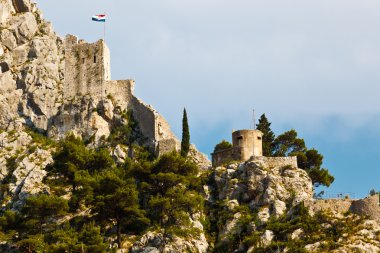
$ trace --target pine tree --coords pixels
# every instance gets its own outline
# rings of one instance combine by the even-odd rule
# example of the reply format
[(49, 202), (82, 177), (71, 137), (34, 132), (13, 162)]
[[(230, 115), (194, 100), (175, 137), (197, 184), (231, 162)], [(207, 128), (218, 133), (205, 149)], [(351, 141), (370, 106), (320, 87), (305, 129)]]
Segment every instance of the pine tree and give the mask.
[(189, 129), (187, 115), (185, 107), (183, 113), (182, 128), (182, 132), (181, 151), (181, 156), (185, 157), (187, 156), (190, 149), (190, 134)]
[(148, 226), (150, 221), (145, 216), (145, 212), (140, 209), (138, 201), (138, 192), (132, 178), (127, 179), (123, 169), (116, 168), (105, 171), (96, 176), (96, 184), (94, 188), (94, 197), (92, 201), (92, 213), (96, 215), (95, 217), (102, 223), (115, 224), (118, 247), (121, 248), (122, 243), (121, 234), (123, 230), (132, 230), (137, 227), (137, 230), (143, 230)]
[(263, 155), (266, 156), (273, 156), (273, 152), (274, 146), (273, 144), (275, 139), (275, 136), (273, 132), (270, 127), (272, 125), (271, 124), (266, 117), (265, 114), (262, 114), (259, 120), (259, 123), (255, 126), (257, 126), (257, 130), (260, 130), (263, 134)]

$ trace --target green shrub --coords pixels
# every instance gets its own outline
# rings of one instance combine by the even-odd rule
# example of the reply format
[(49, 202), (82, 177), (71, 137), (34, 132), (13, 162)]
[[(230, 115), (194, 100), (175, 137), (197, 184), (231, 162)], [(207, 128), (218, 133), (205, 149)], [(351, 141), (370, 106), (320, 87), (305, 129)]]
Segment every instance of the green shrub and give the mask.
[(222, 140), (221, 142), (217, 144), (214, 148), (214, 152), (213, 150), (214, 153), (220, 151), (225, 150), (231, 148), (232, 148), (232, 144), (229, 142), (225, 140)]

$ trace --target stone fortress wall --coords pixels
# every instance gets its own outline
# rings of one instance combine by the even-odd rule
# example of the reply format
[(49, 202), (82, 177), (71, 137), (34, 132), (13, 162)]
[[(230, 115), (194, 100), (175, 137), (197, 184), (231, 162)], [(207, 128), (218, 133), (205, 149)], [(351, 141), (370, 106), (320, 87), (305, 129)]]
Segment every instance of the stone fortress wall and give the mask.
[(232, 148), (227, 149), (218, 151), (211, 154), (212, 158), (212, 162), (213, 166), (218, 166), (224, 163), (235, 160), (238, 161), (245, 161), (253, 157), (260, 157), (263, 155), (262, 148), (262, 139), (263, 133), (258, 130), (254, 130), (240, 130), (232, 132)]
[(320, 211), (331, 211), (337, 213), (342, 213), (351, 212), (360, 215), (368, 216), (369, 218), (380, 222), (380, 213), (379, 198), (379, 194), (375, 194), (375, 195), (367, 197), (363, 199), (314, 199), (304, 202), (305, 206), (309, 208), (310, 212), (313, 213)]
[[(241, 130), (232, 132), (232, 148), (218, 151), (212, 154), (212, 160), (213, 166), (219, 166), (232, 161), (253, 161), (260, 164), (267, 169), (270, 169), (289, 166), (293, 168), (298, 168), (297, 157), (266, 157), (262, 155), (262, 132), (255, 130)], [(304, 201), (305, 206), (308, 207), (311, 214), (320, 211), (330, 211), (343, 214), (343, 213), (350, 212), (360, 215), (368, 216), (369, 218), (380, 222), (380, 217), (379, 194), (362, 199), (351, 199), (347, 198), (341, 199), (311, 199)]]
[[(67, 35), (65, 41), (65, 75), (63, 97), (66, 104), (62, 108), (62, 112), (60, 117), (58, 117), (58, 129), (55, 129), (61, 136), (77, 126), (83, 124), (87, 120), (78, 116), (73, 118), (72, 112), (77, 111), (78, 103), (71, 104), (66, 101), (75, 101), (84, 97), (91, 98), (93, 104), (102, 103), (104, 107), (108, 105), (105, 101), (112, 100), (112, 105), (110, 109), (112, 111), (114, 106), (120, 107), (120, 110), (132, 110), (143, 134), (147, 139), (149, 146), (153, 147), (158, 155), (174, 150), (178, 150), (180, 146), (178, 140), (171, 131), (168, 123), (153, 107), (145, 103), (133, 95), (134, 92), (135, 80), (111, 80), (110, 59), (110, 52), (104, 41), (100, 40), (94, 43), (87, 43), (73, 35)], [(105, 124), (97, 115), (97, 120)], [(112, 116), (107, 119), (111, 120)], [(85, 128), (90, 126), (83, 126)]]
[(86, 43), (82, 40), (78, 40), (77, 36), (67, 35), (65, 41), (65, 71), (64, 92), (63, 90), (64, 99), (69, 99), (79, 95), (104, 96), (105, 83), (110, 80), (111, 76), (110, 65), (110, 53), (108, 48), (103, 40), (100, 40), (92, 44)]
[(297, 157), (294, 156), (290, 157), (269, 157), (261, 156), (257, 156), (253, 158), (254, 160), (259, 162), (265, 164), (267, 168), (283, 167), (289, 166), (293, 168), (298, 168)]
[(240, 149), (240, 159), (243, 160), (247, 160), (252, 156), (256, 157), (257, 156), (263, 156), (262, 147), (262, 138), (263, 134), (261, 131), (257, 130), (237, 130), (239, 131), (234, 131), (232, 134), (232, 143), (233, 147), (239, 147)]
[(133, 97), (129, 108), (133, 110), (136, 119), (139, 123), (142, 133), (151, 141), (150, 145), (155, 147), (157, 155), (159, 155), (175, 150), (179, 150), (180, 146), (178, 140), (172, 132), (171, 133), (170, 127), (166, 120), (155, 110), (150, 105), (146, 104), (142, 101), (135, 97)]

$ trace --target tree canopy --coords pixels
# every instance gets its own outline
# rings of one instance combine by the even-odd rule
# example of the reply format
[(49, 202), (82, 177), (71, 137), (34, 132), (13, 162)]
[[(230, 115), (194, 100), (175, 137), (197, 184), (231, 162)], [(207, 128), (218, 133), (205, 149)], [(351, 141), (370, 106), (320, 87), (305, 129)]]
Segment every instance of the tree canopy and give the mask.
[(271, 129), (271, 127), (270, 129), (271, 124), (266, 117), (265, 114), (262, 114), (259, 120), (259, 122), (256, 126), (256, 129), (261, 131), (263, 134), (262, 144), (263, 150), (263, 155), (266, 156), (272, 156), (274, 149), (273, 142), (274, 144), (275, 135)]
[(214, 152), (213, 150), (214, 153), (220, 151), (225, 150), (231, 148), (232, 148), (232, 144), (229, 142), (225, 140), (222, 140), (221, 142), (217, 144), (214, 148)]
[(315, 148), (308, 149), (304, 140), (298, 137), (296, 130), (292, 129), (281, 134), (276, 137), (270, 127), (271, 125), (264, 113), (260, 118), (259, 122), (257, 125), (257, 129), (263, 132), (263, 152), (264, 156), (272, 156), (276, 157), (287, 156), (297, 156), (298, 166), (306, 171), (307, 171), (315, 186), (323, 185), (325, 186), (329, 186), (334, 182), (334, 178), (326, 168), (322, 168), (323, 161), (323, 157)]

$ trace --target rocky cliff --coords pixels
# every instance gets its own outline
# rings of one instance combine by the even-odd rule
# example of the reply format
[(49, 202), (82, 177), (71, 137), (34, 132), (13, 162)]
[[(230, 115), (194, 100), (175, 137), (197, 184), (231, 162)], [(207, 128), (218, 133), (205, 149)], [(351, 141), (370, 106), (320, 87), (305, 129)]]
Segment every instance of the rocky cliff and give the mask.
[[(233, 163), (225, 167), (218, 167), (212, 170), (207, 188), (210, 209), (209, 218), (215, 225), (213, 230), (216, 234), (214, 252), (379, 252), (379, 224), (374, 220), (366, 220), (364, 212), (357, 216), (348, 208), (343, 208), (341, 212), (334, 207), (345, 200), (314, 200), (312, 182), (305, 171), (298, 168), (290, 158), (268, 158), (262, 157), (243, 163)], [(333, 203), (327, 208), (320, 208), (325, 201)], [(377, 198), (377, 209), (379, 204), (377, 194), (372, 199)]]
[(15, 121), (21, 121), (43, 130), (47, 129), (49, 119), (57, 113), (60, 105), (62, 92), (61, 93), (64, 74), (64, 50), (62, 41), (53, 30), (51, 24), (43, 19), (41, 13), (36, 6), (28, 1), (14, 1), (9, 0), (1, 2), (0, 65), (1, 63), (0, 86), (0, 125), (2, 129), (13, 130)]
[[(313, 200), (313, 185), (307, 173), (298, 167), (295, 157), (256, 157), (244, 162), (235, 162), (211, 169), (209, 160), (192, 145), (188, 160), (173, 153), (162, 157), (180, 145), (163, 116), (133, 95), (134, 80), (110, 80), (108, 49), (103, 41), (88, 43), (71, 35), (63, 39), (54, 32), (50, 23), (44, 20), (36, 5), (28, 0), (0, 0), (0, 194), (0, 252), (40, 252), (47, 249), (51, 252), (107, 252), (120, 246), (119, 252), (305, 252), (380, 252), (380, 236), (378, 201), (377, 196), (362, 200)], [(103, 209), (124, 204), (115, 214)], [(70, 135), (71, 142), (64, 139), (69, 132), (81, 139), (76, 139)], [(33, 204), (27, 201), (35, 197)]]
[[(1, 68), (0, 81), (0, 128), (8, 130), (14, 129), (15, 122), (20, 122), (41, 132), (46, 133), (52, 138), (59, 139), (64, 137), (70, 132), (81, 137), (94, 146), (99, 145), (100, 138), (107, 138), (116, 125), (127, 124), (123, 116), (130, 110), (134, 112), (134, 116), (145, 138), (142, 144), (149, 147), (159, 155), (179, 148), (179, 141), (172, 132), (169, 125), (163, 117), (149, 105), (134, 96), (134, 80), (110, 81), (110, 67), (109, 50), (102, 40), (92, 44), (79, 40), (75, 36), (69, 35), (64, 41), (54, 32), (50, 23), (44, 20), (41, 13), (34, 3), (24, 0), (14, 1), (8, 0), (1, 2), (0, 64)], [(208, 159), (194, 148), (194, 159), (206, 168), (210, 165)]]

